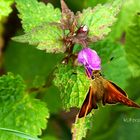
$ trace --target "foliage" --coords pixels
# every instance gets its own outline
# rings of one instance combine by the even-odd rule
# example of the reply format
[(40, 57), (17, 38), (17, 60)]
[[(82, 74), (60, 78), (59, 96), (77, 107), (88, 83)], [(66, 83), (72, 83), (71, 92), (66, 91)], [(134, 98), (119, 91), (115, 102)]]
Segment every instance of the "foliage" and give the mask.
[(90, 84), (88, 79), (84, 73), (84, 70), (82, 69), (73, 67), (71, 64), (67, 65), (63, 64), (59, 65), (58, 66), (57, 71), (54, 73), (56, 73), (55, 77), (56, 77), (54, 81), (56, 86), (60, 87), (61, 97), (62, 100), (63, 98), (63, 104), (64, 108), (68, 110), (71, 107), (79, 107), (83, 104), (82, 103), (86, 96), (86, 94), (88, 90), (89, 84)]
[[(22, 18), (23, 27), (26, 33), (25, 35), (12, 38), (16, 41), (21, 42), (28, 42), (29, 44), (33, 44), (37, 45), (37, 48), (42, 50), (46, 50), (48, 52), (57, 52), (57, 53), (66, 51), (65, 50), (65, 49), (62, 42), (64, 37), (63, 36), (63, 32), (59, 22), (60, 22), (60, 15), (58, 11), (58, 15), (53, 13), (58, 9), (56, 9), (50, 8), (49, 3), (45, 8), (45, 6), (41, 8), (47, 9), (49, 14), (43, 16), (47, 18), (45, 18), (37, 20), (36, 13), (34, 18), (34, 16), (33, 15), (33, 19), (30, 23), (28, 19), (29, 18), (29, 14), (28, 13), (32, 14), (32, 10), (38, 5), (39, 8), (37, 8), (38, 12), (41, 13), (40, 9), (41, 5), (42, 4), (35, 1), (36, 0), (30, 1), (26, 1), (17, 0), (17, 7), (21, 13), (20, 17)], [(79, 27), (82, 25), (87, 25), (90, 31), (89, 34), (89, 38), (94, 41), (97, 39), (101, 39), (106, 35), (108, 34), (110, 30), (109, 25), (110, 27), (115, 20), (115, 17), (119, 10), (120, 5), (120, 0), (117, 0), (111, 4), (107, 4), (103, 6), (99, 5), (93, 9), (89, 8), (83, 11), (82, 13), (78, 12), (77, 13), (75, 17), (77, 21), (77, 23)], [(35, 5), (32, 9), (30, 7), (31, 11), (26, 12), (31, 5), (31, 3)], [(53, 16), (54, 14), (55, 16), (54, 20), (57, 16), (57, 18), (55, 21), (51, 19), (49, 21), (48, 19)], [(72, 19), (73, 19), (72, 15), (70, 15)], [(63, 19), (62, 22), (64, 22)], [(28, 22), (25, 21), (27, 20)]]
[[(54, 9), (54, 8), (50, 3), (46, 6), (42, 3), (35, 0), (27, 1), (29, 0), (24, 1), (20, 0), (16, 0), (18, 9), (21, 14), (19, 15), (22, 20), (23, 27), (26, 33), (25, 35), (13, 38), (15, 40), (21, 42), (29, 42), (29, 44), (33, 44), (38, 45), (37, 48), (42, 50), (46, 50), (48, 52), (61, 52), (63, 51), (62, 46), (62, 41), (61, 43), (63, 33), (59, 26), (56, 26), (55, 23), (60, 22), (61, 14), (59, 9)], [(37, 14), (33, 11), (35, 11), (40, 14)], [(44, 15), (41, 14), (44, 13)], [(55, 47), (52, 47), (53, 46)]]
[(19, 137), (28, 139), (33, 140), (40, 140), (37, 138), (35, 138), (28, 135), (22, 132), (10, 129), (4, 128), (0, 128), (0, 130), (2, 130), (6, 132), (8, 132), (12, 134), (15, 134), (16, 136), (20, 136)]
[(4, 16), (5, 17), (9, 15), (10, 12), (11, 14), (12, 8), (10, 7), (13, 2), (13, 0), (9, 0), (5, 1), (6, 0), (1, 0), (0, 3), (0, 22)]
[(0, 37), (1, 35), (2, 34), (4, 29), (3, 24), (5, 23), (6, 19), (6, 18), (12, 11), (11, 5), (13, 4), (14, 0), (0, 0)]
[[(7, 74), (9, 75), (5, 75), (0, 78), (0, 101), (1, 99), (0, 108), (0, 113), (1, 111), (0, 120), (1, 120), (0, 127), (10, 128), (13, 129), (22, 131), (28, 134), (30, 134), (34, 136), (41, 135), (41, 129), (45, 129), (46, 127), (46, 120), (49, 116), (48, 110), (43, 102), (40, 101), (31, 96), (25, 92), (25, 86), (21, 77), (19, 76), (15, 76), (11, 74)], [(5, 132), (1, 131), (0, 134), (0, 139), (7, 139), (10, 137), (11, 140), (13, 140), (17, 138), (15, 137), (17, 136), (8, 134)]]
[(16, 6), (20, 13), (19, 17), (22, 19), (22, 24), (25, 31), (25, 32), (29, 32), (30, 31), (35, 27), (39, 26), (43, 23), (54, 22), (60, 22), (61, 14), (59, 9), (54, 9), (53, 5), (49, 3), (48, 2), (47, 6), (43, 3), (42, 2), (38, 2), (35, 0), (29, 0), (31, 1), (26, 0), (22, 1), (23, 0), (16, 0), (16, 4), (17, 4)]
[(72, 131), (73, 135), (73, 139), (78, 140), (79, 140), (86, 137), (87, 131), (87, 130), (91, 128), (92, 115), (91, 117), (91, 115), (85, 118), (77, 119), (76, 120), (74, 124), (73, 123)]
[(139, 53), (137, 53), (140, 49), (140, 32), (137, 31), (140, 29), (140, 13), (137, 13), (134, 18), (133, 21), (128, 28), (128, 30), (126, 36), (126, 52), (127, 56), (126, 56), (129, 62), (129, 66), (131, 71), (132, 71), (133, 76), (136, 77), (140, 75), (140, 66), (139, 57), (140, 57)]
[[(18, 139), (19, 140), (24, 138), (29, 139), (38, 139), (39, 136), (42, 140), (51, 139), (65, 139), (82, 140), (82, 138), (90, 140), (123, 139), (123, 140), (136, 139), (140, 139), (138, 122), (131, 124), (132, 120), (139, 120), (139, 110), (128, 108), (121, 105), (103, 107), (99, 104), (99, 110), (94, 110), (85, 117), (80, 119), (76, 117), (78, 113), (75, 107), (79, 110), (86, 96), (90, 85), (90, 81), (86, 74), (84, 67), (78, 64), (77, 59), (77, 54), (84, 47), (89, 47), (95, 50), (101, 58), (102, 66), (101, 72), (104, 78), (112, 81), (127, 91), (130, 98), (140, 103), (139, 91), (140, 75), (139, 65), (140, 33), (140, 3), (136, 0), (123, 1), (119, 0), (104, 0), (86, 1), (88, 0), (67, 1), (68, 6), (74, 9), (74, 13), (69, 9), (63, 0), (60, 1), (62, 12), (57, 6), (57, 1), (53, 1), (54, 5), (50, 3), (45, 4), (36, 0), (15, 0), (15, 6), (19, 12), (17, 18), (21, 20), (24, 33), (20, 32), (10, 36), (14, 40), (21, 43), (17, 43), (7, 39), (8, 33), (6, 26), (5, 27), (4, 41), (7, 41), (3, 53), (0, 47), (0, 63), (4, 62), (0, 69), (0, 98), (0, 139), (8, 140), (9, 138), (12, 140)], [(12, 11), (11, 5), (14, 1), (10, 0), (7, 1), (3, 0), (0, 3), (0, 21)], [(85, 25), (89, 28), (87, 34), (77, 32), (81, 25)], [(138, 135), (132, 134), (133, 128)], [(50, 115), (49, 124), (47, 122)], [(14, 24), (9, 21), (11, 26)], [(64, 111), (70, 111), (68, 114)], [(77, 9), (81, 11), (76, 12)], [(27, 43), (29, 44), (20, 44), (22, 43)]]
[(131, 23), (136, 12), (139, 12), (140, 6), (140, 2), (136, 0), (131, 0), (127, 1), (123, 1), (123, 4), (120, 12), (118, 16), (118, 19), (114, 25), (113, 24), (112, 30), (108, 37), (113, 40), (117, 40), (120, 39), (123, 35), (124, 37), (124, 33), (127, 32), (128, 27)]
[(103, 5), (100, 4), (93, 8), (94, 9), (89, 8), (85, 9), (82, 13), (78, 13), (78, 24), (81, 25), (87, 25), (89, 29), (90, 33), (89, 31), (89, 37), (94, 38), (92, 37), (96, 37), (100, 39), (101, 39), (111, 31), (111, 29), (109, 28), (113, 23), (116, 19), (115, 17), (119, 11), (119, 9), (121, 5), (121, 1), (117, 0), (118, 1), (115, 1), (111, 4), (112, 3)]

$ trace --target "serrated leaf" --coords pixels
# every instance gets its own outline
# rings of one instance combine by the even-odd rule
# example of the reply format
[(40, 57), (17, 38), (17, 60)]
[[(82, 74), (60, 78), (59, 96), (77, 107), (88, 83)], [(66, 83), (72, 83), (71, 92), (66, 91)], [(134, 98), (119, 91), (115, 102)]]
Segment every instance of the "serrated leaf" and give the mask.
[(15, 0), (0, 0), (0, 22), (3, 16), (4, 17), (5, 17), (9, 15), (9, 12), (10, 14), (12, 10), (11, 5), (14, 1)]
[(89, 81), (85, 74), (84, 69), (83, 69), (80, 67), (72, 67), (72, 65), (71, 64), (67, 65), (63, 64), (59, 64), (61, 65), (58, 65), (56, 72), (55, 70), (55, 75), (54, 84), (59, 88), (61, 93), (60, 94), (62, 100), (63, 106), (65, 109), (69, 110), (71, 106), (72, 107), (78, 107), (80, 108), (82, 104), (84, 99), (85, 99), (86, 95), (87, 92), (90, 84), (89, 85)]
[(12, 39), (18, 42), (27, 43), (34, 45), (37, 45), (37, 48), (41, 50), (47, 50), (45, 51), (49, 53), (51, 52), (55, 52), (60, 53), (58, 52), (63, 52), (65, 51), (65, 47), (64, 49), (62, 41), (63, 35), (63, 33), (61, 28), (56, 25), (52, 24), (43, 24), (42, 26), (36, 27), (31, 31), (23, 35), (15, 37)]
[(61, 13), (59, 9), (54, 9), (54, 7), (49, 2), (45, 7), (45, 4), (40, 2), (38, 2), (35, 0), (29, 0), (31, 1), (26, 0), (24, 1), (20, 0), (16, 0), (17, 5), (17, 9), (18, 9), (20, 13), (20, 17), (22, 20), (22, 24), (26, 34), (21, 36), (15, 37), (14, 40), (20, 42), (26, 42), (33, 45), (38, 45), (37, 48), (41, 50), (45, 50), (48, 52), (63, 52), (66, 50), (63, 48), (62, 39), (63, 38), (62, 35), (63, 35), (62, 30), (59, 26), (60, 21), (61, 17)]
[(126, 33), (126, 44), (125, 48), (126, 52), (126, 56), (129, 63), (129, 67), (131, 71), (133, 76), (136, 77), (140, 76), (140, 60), (139, 62), (140, 54), (140, 31), (139, 33), (140, 27), (140, 15), (138, 12), (134, 17), (134, 18), (128, 29)]
[(89, 35), (88, 35), (93, 41), (95, 38), (102, 39), (103, 39), (105, 35), (106, 35), (111, 31), (110, 27), (116, 20), (115, 16), (116, 16), (119, 11), (121, 5), (121, 1), (120, 0), (116, 0), (112, 3), (110, 3), (103, 5), (99, 4), (94, 8), (88, 8), (82, 11), (84, 12), (80, 13), (77, 13), (77, 18), (79, 26), (82, 25), (87, 25), (89, 29)]
[(61, 17), (61, 13), (59, 8), (54, 9), (53, 5), (49, 3), (47, 5), (43, 4), (45, 3), (39, 2), (36, 0), (15, 0), (17, 5), (16, 6), (20, 14), (19, 16), (22, 20), (22, 25), (25, 31), (25, 32), (29, 32), (30, 31), (35, 27), (42, 25), (43, 23), (52, 22), (60, 22)]
[[(15, 76), (15, 78), (12, 74), (8, 74), (1, 77), (0, 78), (0, 123), (0, 127), (17, 130), (33, 136), (36, 136), (41, 134), (41, 129), (45, 129), (47, 120), (46, 120), (49, 116), (48, 110), (43, 102), (40, 101), (36, 99), (30, 95), (25, 92), (25, 86), (21, 77), (19, 76)], [(17, 136), (0, 131), (0, 139), (3, 139), (8, 140), (10, 136), (10, 140), (14, 140), (18, 137)], [(17, 139), (20, 140), (20, 138)]]
[(92, 115), (91, 114), (87, 116), (88, 117), (78, 119), (78, 117), (72, 127), (73, 139), (74, 140), (82, 140), (82, 138), (85, 138), (87, 133), (87, 130), (90, 129), (92, 124), (91, 123)]
[(120, 87), (125, 88), (127, 85), (127, 79), (131, 77), (131, 73), (129, 69), (127, 59), (126, 61), (126, 56), (124, 48), (125, 47), (121, 45), (110, 41), (108, 40), (104, 40), (106, 41), (101, 41), (97, 43), (90, 47), (96, 50), (101, 58), (102, 62), (101, 67), (102, 65), (102, 70), (103, 76), (107, 79), (112, 81), (120, 86)]

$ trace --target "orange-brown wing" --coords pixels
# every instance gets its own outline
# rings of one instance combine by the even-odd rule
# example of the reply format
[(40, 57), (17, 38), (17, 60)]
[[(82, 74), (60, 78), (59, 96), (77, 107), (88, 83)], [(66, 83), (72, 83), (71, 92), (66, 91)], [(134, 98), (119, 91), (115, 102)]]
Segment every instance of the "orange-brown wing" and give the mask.
[(131, 100), (127, 97), (125, 92), (123, 90), (113, 83), (108, 81), (107, 84), (106, 91), (104, 95), (104, 103), (113, 104), (114, 104), (119, 102), (125, 105), (132, 107), (140, 108), (140, 105), (137, 104)]
[(87, 95), (85, 99), (79, 112), (78, 118), (79, 117), (80, 118), (85, 116), (89, 114), (93, 108), (96, 109), (98, 108), (96, 102), (94, 95), (94, 92), (92, 87), (90, 87)]
[(123, 90), (118, 86), (114, 83), (110, 81), (107, 81), (111, 83), (109, 84), (111, 84), (122, 94), (127, 97), (127, 95), (125, 91)]

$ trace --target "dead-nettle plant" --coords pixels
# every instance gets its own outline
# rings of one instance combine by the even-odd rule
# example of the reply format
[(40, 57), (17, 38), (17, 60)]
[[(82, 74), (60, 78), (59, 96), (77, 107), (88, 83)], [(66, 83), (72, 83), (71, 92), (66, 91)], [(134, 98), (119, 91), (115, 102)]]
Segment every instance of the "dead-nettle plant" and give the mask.
[[(56, 67), (53, 73), (54, 77), (53, 82), (55, 86), (59, 87), (63, 106), (63, 109), (68, 110), (72, 107), (81, 108), (77, 115), (75, 123), (72, 128), (73, 135), (73, 139), (78, 140), (86, 136), (87, 129), (91, 128), (90, 122), (93, 115), (89, 112), (91, 112), (93, 108), (96, 109), (98, 108), (97, 103), (101, 100), (104, 106), (106, 103), (111, 104), (117, 103), (119, 102), (128, 106), (140, 108), (140, 106), (129, 99), (126, 94), (119, 86), (125, 87), (124, 82), (128, 77), (121, 76), (123, 80), (118, 80), (118, 74), (121, 75), (126, 70), (127, 64), (125, 57), (123, 48), (119, 45), (115, 45), (115, 47), (110, 43), (104, 46), (104, 42), (102, 45), (92, 44), (104, 39), (105, 36), (111, 31), (110, 27), (116, 20), (115, 16), (117, 15), (120, 9), (121, 5), (121, 0), (115, 0), (109, 3), (102, 5), (100, 4), (93, 8), (90, 7), (80, 12), (79, 11), (75, 14), (71, 11), (63, 0), (61, 0), (61, 9), (55, 8), (49, 3), (46, 5), (42, 3), (35, 0), (16, 0), (16, 6), (19, 12), (19, 16), (22, 20), (22, 24), (25, 34), (20, 36), (14, 37), (13, 40), (20, 42), (25, 42), (34, 45), (36, 45), (39, 50), (44, 50), (48, 53), (65, 53), (64, 57), (60, 63)], [(110, 54), (114, 54), (117, 59), (110, 63), (111, 67), (107, 70), (108, 64), (108, 60), (112, 58)], [(120, 84), (118, 86), (112, 82), (106, 80), (102, 77), (101, 73), (107, 77), (108, 79)], [(112, 69), (119, 65), (121, 72), (116, 71)], [(101, 70), (101, 59), (102, 61), (102, 73)], [(119, 64), (120, 58), (121, 58), (122, 63)], [(112, 72), (110, 75), (110, 70)]]

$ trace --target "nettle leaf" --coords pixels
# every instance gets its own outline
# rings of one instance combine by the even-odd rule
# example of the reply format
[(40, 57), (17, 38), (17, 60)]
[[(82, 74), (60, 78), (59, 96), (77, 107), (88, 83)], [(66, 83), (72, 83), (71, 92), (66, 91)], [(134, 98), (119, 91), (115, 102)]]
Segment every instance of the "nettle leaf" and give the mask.
[(9, 12), (10, 14), (12, 10), (11, 5), (14, 1), (15, 0), (0, 0), (0, 22), (3, 16), (4, 17), (9, 15)]
[(88, 117), (77, 119), (79, 118), (77, 118), (75, 123), (74, 123), (72, 127), (73, 139), (76, 140), (82, 140), (82, 138), (85, 138), (87, 133), (87, 130), (91, 128), (92, 124), (91, 123), (92, 119), (92, 115), (91, 114), (87, 116)]
[(53, 5), (49, 3), (47, 5), (43, 4), (45, 3), (39, 2), (36, 0), (15, 0), (17, 5), (16, 6), (20, 14), (19, 16), (22, 20), (22, 25), (25, 31), (25, 32), (29, 32), (30, 31), (35, 27), (42, 25), (43, 23), (52, 22), (60, 22), (61, 17), (61, 13), (59, 8), (54, 9)]
[(101, 58), (102, 62), (102, 70), (103, 76), (107, 79), (112, 81), (119, 85), (120, 87), (125, 88), (127, 85), (127, 79), (131, 77), (131, 73), (128, 67), (128, 64), (125, 53), (124, 46), (121, 45), (110, 41), (108, 40), (104, 40), (106, 41), (101, 41), (97, 43), (90, 47), (96, 50)]
[[(13, 76), (12, 74), (8, 74), (1, 77), (0, 78), (0, 123), (1, 121), (0, 126), (2, 128), (12, 129), (17, 130), (36, 137), (36, 136), (41, 134), (41, 129), (45, 129), (46, 127), (47, 120), (49, 116), (48, 109), (47, 109), (45, 104), (39, 100), (30, 95), (25, 92), (25, 86), (21, 77), (19, 76)], [(17, 136), (3, 131), (0, 131), (0, 139), (8, 139), (13, 140), (17, 139)], [(18, 139), (19, 140), (20, 140), (19, 136)]]
[(37, 27), (36, 27), (31, 31), (23, 35), (15, 37), (12, 39), (18, 42), (26, 43), (26, 42), (32, 45), (37, 45), (37, 48), (41, 50), (45, 50), (50, 53), (51, 52), (55, 52), (60, 53), (58, 52), (63, 52), (65, 51), (65, 47), (64, 49), (62, 41), (63, 35), (63, 33), (61, 28), (53, 24), (44, 24), (44, 25)]
[(140, 54), (137, 52), (140, 52), (140, 31), (139, 33), (140, 27), (140, 13), (137, 13), (134, 18), (132, 22), (128, 28), (127, 32), (126, 33), (126, 43), (125, 48), (126, 52), (126, 56), (129, 63), (129, 67), (134, 77), (140, 76), (140, 60), (139, 62)]
[(88, 82), (90, 82), (84, 72), (84, 71), (83, 67), (74, 67), (70, 64), (67, 65), (63, 64), (59, 64), (55, 72), (55, 76), (54, 83), (60, 90), (60, 94), (62, 101), (63, 107), (67, 110), (69, 110), (71, 106), (72, 107), (78, 107), (80, 108), (86, 96), (86, 94), (88, 90), (90, 83)]
[(79, 26), (82, 25), (87, 25), (89, 29), (89, 39), (90, 37), (93, 41), (97, 39), (103, 39), (105, 35), (106, 35), (111, 31), (110, 27), (116, 20), (115, 16), (118, 14), (121, 4), (121, 0), (115, 0), (114, 2), (103, 5), (99, 4), (94, 8), (92, 9), (91, 7), (86, 9), (84, 9), (82, 13), (78, 12), (77, 14), (77, 18)]
[(26, 1), (20, 0), (16, 0), (17, 6), (17, 8), (20, 13), (20, 15), (19, 15), (22, 20), (22, 24), (25, 31), (25, 34), (20, 36), (14, 37), (13, 40), (20, 42), (26, 43), (26, 42), (33, 45), (37, 45), (37, 48), (41, 50), (45, 50), (50, 53), (51, 52), (64, 52), (65, 50), (63, 47), (62, 41), (63, 35), (62, 29), (61, 29), (59, 24), (61, 19), (61, 14), (60, 9), (54, 9), (54, 7), (49, 2), (46, 6), (44, 3), (38, 2), (35, 0), (24, 0)]

